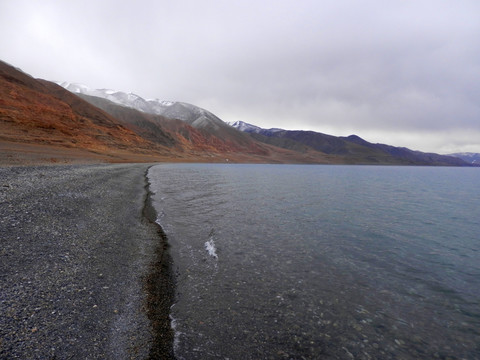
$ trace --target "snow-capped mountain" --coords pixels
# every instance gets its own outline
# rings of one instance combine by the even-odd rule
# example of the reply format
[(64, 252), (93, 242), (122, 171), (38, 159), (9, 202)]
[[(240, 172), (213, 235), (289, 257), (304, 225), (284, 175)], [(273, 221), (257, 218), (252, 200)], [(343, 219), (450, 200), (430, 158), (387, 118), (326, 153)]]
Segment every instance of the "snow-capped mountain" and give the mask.
[(258, 133), (261, 130), (263, 130), (259, 127), (242, 121), (237, 121), (233, 122), (227, 122), (227, 124), (243, 132), (250, 132), (248, 133), (254, 132)]
[(81, 84), (65, 82), (56, 82), (61, 86), (73, 93), (77, 93), (92, 96), (103, 98), (111, 101), (117, 104), (135, 109), (147, 113), (159, 115), (174, 119), (178, 119), (186, 122), (193, 127), (202, 129), (209, 128), (212, 130), (227, 126), (226, 123), (212, 113), (206, 110), (194, 105), (186, 103), (173, 101), (162, 101), (158, 99), (145, 99), (135, 94), (108, 89), (93, 89), (85, 85)]
[[(374, 157), (383, 158), (393, 158), (403, 164), (427, 164), (463, 166), (468, 165), (461, 159), (429, 153), (424, 153), (404, 148), (396, 147), (383, 144), (376, 144), (370, 143), (356, 135), (351, 135), (347, 137), (338, 137), (312, 131), (294, 130), (285, 130), (276, 128), (270, 129), (265, 129), (240, 121), (229, 124), (238, 130), (249, 133), (257, 140), (276, 146), (303, 152), (313, 149), (329, 155), (360, 157), (366, 157), (370, 159)], [(474, 164), (470, 160), (469, 163)]]
[[(259, 154), (267, 154), (269, 150), (265, 148), (265, 144), (305, 154), (315, 151), (331, 156), (346, 157), (353, 163), (369, 163), (373, 158), (386, 163), (397, 164), (442, 165), (464, 166), (468, 164), (457, 158), (435, 154), (428, 154), (382, 144), (372, 144), (356, 136), (340, 137), (309, 131), (293, 130), (285, 130), (276, 128), (266, 129), (240, 121), (227, 124), (211, 112), (191, 104), (180, 102), (153, 100), (147, 100), (135, 94), (106, 89), (92, 89), (84, 85), (64, 82), (58, 84), (71, 92), (98, 98), (102, 98), (122, 106), (132, 108), (142, 112), (182, 121), (196, 129), (200, 130), (209, 145), (213, 144), (218, 149), (229, 149), (229, 151), (242, 149)], [(474, 158), (468, 162), (475, 166)]]
[(73, 93), (77, 93), (104, 98), (117, 104), (133, 108), (139, 111), (156, 114), (161, 114), (168, 107), (174, 104), (174, 102), (166, 101), (161, 101), (157, 99), (151, 100), (146, 100), (136, 94), (123, 92), (109, 89), (93, 89), (83, 84), (64, 82), (58, 82), (58, 84)]
[(204, 109), (191, 104), (180, 102), (173, 102), (172, 104), (163, 108), (158, 114), (162, 115), (166, 117), (174, 119), (178, 119), (186, 122), (192, 126), (196, 128), (209, 128), (212, 130), (228, 126), (228, 125), (215, 115), (212, 113)]
[(273, 133), (283, 131), (285, 130), (278, 128), (265, 129), (242, 121), (236, 121), (234, 122), (228, 122), (226, 123), (240, 131), (250, 133), (255, 133), (264, 135), (268, 136)]

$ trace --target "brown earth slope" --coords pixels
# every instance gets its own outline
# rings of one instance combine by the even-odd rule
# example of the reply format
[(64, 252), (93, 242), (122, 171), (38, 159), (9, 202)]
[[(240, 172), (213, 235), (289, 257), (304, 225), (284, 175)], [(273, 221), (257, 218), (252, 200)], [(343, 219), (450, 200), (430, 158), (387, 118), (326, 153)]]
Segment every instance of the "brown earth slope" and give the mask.
[(25, 154), (45, 151), (54, 158), (62, 159), (62, 153), (68, 158), (102, 159), (112, 161), (152, 160), (158, 157), (169, 156), (168, 148), (145, 139), (123, 126), (111, 116), (58, 86), (52, 83), (41, 80), (37, 80), (5, 63), (0, 61), (0, 139), (3, 157), (10, 153), (18, 157), (22, 150), (21, 144), (25, 145)]
[[(177, 103), (169, 108), (172, 117), (149, 114), (113, 103), (105, 99), (83, 95), (78, 96), (56, 84), (45, 80), (36, 79), (5, 63), (0, 61), (0, 164), (31, 164), (65, 162), (157, 162), (161, 161), (192, 162), (311, 163), (409, 165), (435, 165), (466, 166), (470, 165), (459, 159), (380, 144), (371, 144), (355, 136), (344, 138), (307, 131), (271, 131), (263, 129), (264, 133), (244, 133), (228, 125), (208, 111), (186, 103)], [(175, 118), (181, 115), (187, 118)]]
[(145, 162), (172, 161), (211, 162), (227, 161), (240, 162), (260, 162), (329, 163), (333, 161), (330, 156), (317, 152), (304, 154), (262, 143), (232, 128), (217, 134), (193, 127), (184, 121), (147, 114), (113, 104), (102, 104), (103, 110), (68, 91), (56, 84), (45, 80), (35, 79), (10, 65), (0, 61), (0, 163), (9, 165), (67, 162)]

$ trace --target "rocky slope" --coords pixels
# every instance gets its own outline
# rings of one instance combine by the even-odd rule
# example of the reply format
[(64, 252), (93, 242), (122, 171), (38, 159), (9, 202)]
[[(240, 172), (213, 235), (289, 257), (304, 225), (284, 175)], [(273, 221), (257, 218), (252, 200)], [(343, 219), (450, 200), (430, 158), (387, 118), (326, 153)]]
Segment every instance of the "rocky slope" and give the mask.
[(133, 155), (144, 156), (167, 154), (167, 148), (159, 144), (147, 140), (124, 126), (108, 114), (51, 82), (36, 79), (5, 63), (0, 61), (0, 142), (53, 147), (67, 151), (78, 150), (90, 155), (102, 154), (112, 159), (121, 161), (123, 156)]
[(168, 107), (172, 110), (161, 115), (139, 111), (132, 107), (123, 106), (104, 98), (82, 94), (80, 92), (79, 96), (113, 116), (125, 126), (148, 139), (160, 142), (174, 148), (179, 151), (189, 151), (222, 154), (242, 153), (256, 155), (268, 156), (271, 151), (268, 147), (258, 143), (249, 136), (234, 129), (206, 110), (187, 104), (177, 102)]

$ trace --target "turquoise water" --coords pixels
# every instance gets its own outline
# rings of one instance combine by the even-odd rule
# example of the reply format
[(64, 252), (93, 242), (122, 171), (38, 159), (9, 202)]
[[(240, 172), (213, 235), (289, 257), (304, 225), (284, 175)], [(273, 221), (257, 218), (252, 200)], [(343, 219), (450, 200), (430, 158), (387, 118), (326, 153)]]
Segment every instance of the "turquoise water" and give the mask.
[(357, 359), (480, 358), (480, 191), (480, 171), (468, 168), (386, 167), (351, 166), (163, 164), (150, 168), (149, 176), (159, 223), (164, 229), (170, 242), (177, 284), (175, 304), (172, 308), (172, 325), (176, 331), (175, 354), (180, 359), (226, 358), (233, 359)]

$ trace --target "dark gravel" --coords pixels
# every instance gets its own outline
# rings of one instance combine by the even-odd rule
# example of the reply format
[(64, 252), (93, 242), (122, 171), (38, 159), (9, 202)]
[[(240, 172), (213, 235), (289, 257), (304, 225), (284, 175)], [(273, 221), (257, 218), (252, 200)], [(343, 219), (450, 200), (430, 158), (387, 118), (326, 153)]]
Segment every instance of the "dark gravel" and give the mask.
[[(0, 359), (142, 359), (151, 356), (153, 339), (158, 337), (147, 316), (147, 282), (153, 282), (152, 267), (158, 267), (158, 259), (165, 247), (156, 228), (143, 217), (146, 194), (145, 173), (149, 165), (140, 164), (114, 165), (29, 167), (0, 168)], [(170, 350), (155, 350), (155, 354), (165, 353), (167, 358)]]

